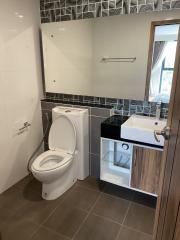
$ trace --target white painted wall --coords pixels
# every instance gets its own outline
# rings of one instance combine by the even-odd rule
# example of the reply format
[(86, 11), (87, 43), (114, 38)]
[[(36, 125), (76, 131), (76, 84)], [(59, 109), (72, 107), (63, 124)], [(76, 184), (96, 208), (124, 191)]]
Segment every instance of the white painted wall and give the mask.
[[(0, 193), (2, 192), (18, 181), (26, 175), (27, 175), (27, 160), (34, 150), (42, 137), (42, 127), (40, 105), (40, 98), (42, 94), (40, 61), (39, 38), (39, 27), (40, 23), (39, 8), (39, 0), (0, 0)], [(32, 125), (28, 132), (18, 136), (15, 133), (18, 127), (21, 127), (24, 121), (29, 121)]]

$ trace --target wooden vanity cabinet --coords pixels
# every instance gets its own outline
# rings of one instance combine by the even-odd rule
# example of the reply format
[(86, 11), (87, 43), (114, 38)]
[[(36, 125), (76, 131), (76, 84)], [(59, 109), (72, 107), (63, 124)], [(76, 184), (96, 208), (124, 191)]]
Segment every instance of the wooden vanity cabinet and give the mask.
[(161, 167), (162, 157), (162, 153), (164, 153), (160, 150), (152, 149), (143, 147), (135, 146), (134, 145), (133, 150), (132, 166), (131, 177), (131, 187), (134, 188), (147, 192), (154, 194), (158, 194), (159, 179)]

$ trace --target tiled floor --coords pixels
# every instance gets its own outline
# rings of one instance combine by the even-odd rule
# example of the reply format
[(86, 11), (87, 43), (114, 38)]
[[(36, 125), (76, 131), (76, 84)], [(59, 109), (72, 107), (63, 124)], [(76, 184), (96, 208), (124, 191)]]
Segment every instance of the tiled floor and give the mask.
[(66, 240), (70, 239), (77, 240), (151, 240), (155, 210), (155, 206), (156, 202), (154, 198), (138, 193), (133, 192), (110, 184), (99, 182), (94, 178), (90, 177), (84, 181), (78, 181), (71, 189), (58, 199), (53, 201), (46, 201), (41, 199), (41, 184), (29, 176), (1, 195), (0, 196), (0, 240)]

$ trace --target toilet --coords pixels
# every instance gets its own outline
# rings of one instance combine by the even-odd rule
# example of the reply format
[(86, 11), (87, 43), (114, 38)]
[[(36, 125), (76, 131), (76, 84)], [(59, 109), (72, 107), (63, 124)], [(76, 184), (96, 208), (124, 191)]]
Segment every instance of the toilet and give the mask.
[(82, 180), (86, 178), (89, 174), (89, 162), (88, 149), (89, 143), (88, 136), (89, 134), (88, 129), (88, 109), (72, 108), (57, 107), (52, 109), (52, 124), (49, 133), (48, 141), (49, 145), (49, 150), (43, 153), (35, 159), (31, 167), (32, 173), (36, 179), (42, 182), (42, 198), (46, 200), (51, 200), (55, 199), (59, 197), (71, 187), (78, 179)]

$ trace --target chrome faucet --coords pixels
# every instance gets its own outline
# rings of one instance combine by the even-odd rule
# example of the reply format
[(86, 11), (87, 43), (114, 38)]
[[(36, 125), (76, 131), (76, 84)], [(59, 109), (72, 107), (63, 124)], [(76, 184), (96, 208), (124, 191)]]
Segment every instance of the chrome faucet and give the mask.
[(158, 119), (160, 119), (161, 111), (161, 102), (158, 102), (156, 106), (156, 119), (160, 120)]

